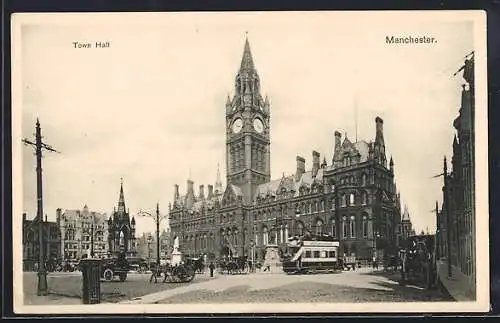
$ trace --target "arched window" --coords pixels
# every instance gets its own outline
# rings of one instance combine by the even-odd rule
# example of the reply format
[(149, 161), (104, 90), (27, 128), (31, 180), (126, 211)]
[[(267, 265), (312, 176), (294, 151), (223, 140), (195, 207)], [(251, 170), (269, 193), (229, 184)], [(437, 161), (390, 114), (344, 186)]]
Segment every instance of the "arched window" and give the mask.
[(334, 196), (331, 200), (331, 206), (330, 204), (331, 210), (335, 210), (335, 198)]
[(343, 216), (342, 221), (342, 234), (343, 238), (347, 238), (348, 234), (347, 229), (348, 229), (347, 224), (347, 220), (346, 216)]
[(323, 199), (321, 202), (321, 210), (320, 208), (321, 212), (323, 212), (325, 211), (325, 202)]
[(262, 233), (263, 239), (263, 245), (267, 245), (269, 242), (269, 236), (267, 227), (264, 227), (263, 230), (263, 235)]
[(335, 219), (332, 219), (331, 222), (331, 233), (332, 237), (336, 238), (336, 224)]
[(312, 203), (309, 202), (308, 205), (308, 213), (311, 214), (312, 212)]
[(361, 178), (361, 184), (362, 186), (366, 186), (367, 184), (367, 177), (365, 173), (362, 173)]
[(368, 220), (366, 215), (364, 215), (363, 218), (362, 228), (362, 232), (363, 238), (367, 238), (368, 236)]
[(355, 205), (355, 195), (354, 193), (350, 193), (349, 198), (349, 205)]
[(347, 196), (344, 194), (342, 194), (341, 199), (341, 207), (346, 207), (347, 203)]
[(361, 197), (361, 199), (362, 205), (366, 205), (368, 203), (367, 198), (367, 194), (366, 192), (362, 192)]
[(355, 238), (356, 235), (355, 230), (355, 217), (354, 215), (350, 217), (350, 236), (351, 238)]
[(316, 223), (316, 235), (321, 235), (323, 230), (322, 231), (323, 227), (323, 222), (320, 220), (319, 219)]

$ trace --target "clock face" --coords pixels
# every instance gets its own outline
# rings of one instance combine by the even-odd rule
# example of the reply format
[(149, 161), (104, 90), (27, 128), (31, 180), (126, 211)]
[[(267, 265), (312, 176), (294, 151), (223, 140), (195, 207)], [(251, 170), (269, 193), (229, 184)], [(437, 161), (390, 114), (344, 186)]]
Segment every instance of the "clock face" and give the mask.
[(234, 133), (239, 133), (243, 127), (243, 123), (241, 119), (239, 118), (233, 122), (232, 128)]
[(249, 95), (245, 95), (243, 99), (244, 103), (248, 104), (249, 103), (251, 102), (251, 96)]
[(262, 121), (260, 119), (256, 118), (253, 123), (254, 127), (254, 128), (258, 133), (262, 133), (264, 129), (264, 127)]

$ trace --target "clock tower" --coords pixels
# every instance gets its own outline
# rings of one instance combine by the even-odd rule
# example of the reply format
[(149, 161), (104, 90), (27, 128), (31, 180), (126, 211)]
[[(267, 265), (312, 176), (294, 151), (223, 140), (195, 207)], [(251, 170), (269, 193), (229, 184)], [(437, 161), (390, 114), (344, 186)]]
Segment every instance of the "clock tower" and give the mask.
[(227, 183), (240, 187), (244, 196), (244, 201), (248, 203), (252, 201), (256, 185), (270, 181), (270, 114), (268, 98), (263, 99), (260, 90), (260, 79), (254, 65), (248, 37), (245, 42), (244, 50), (240, 68), (235, 78), (235, 92), (232, 99), (228, 96), (226, 104), (226, 171)]

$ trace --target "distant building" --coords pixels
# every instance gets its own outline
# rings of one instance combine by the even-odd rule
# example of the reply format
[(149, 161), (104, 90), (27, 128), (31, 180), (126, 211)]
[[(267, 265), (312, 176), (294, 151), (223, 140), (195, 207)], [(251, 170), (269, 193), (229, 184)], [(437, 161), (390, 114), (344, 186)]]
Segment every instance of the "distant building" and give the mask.
[[(157, 253), (156, 232), (153, 233), (149, 232), (147, 233), (143, 233), (137, 240), (137, 247), (136, 249), (138, 257), (151, 261), (156, 261)], [(171, 252), (170, 235), (170, 231), (164, 229), (160, 234), (160, 259), (166, 259), (170, 258)]]
[(438, 256), (441, 260), (448, 261), (468, 278), (471, 293), (475, 293), (476, 280), (475, 227), (475, 132), (474, 121), (475, 117), (474, 84), (474, 57), (467, 59), (463, 68), (463, 77), (467, 84), (463, 86), (461, 97), (461, 104), (458, 117), (454, 120), (453, 125), (456, 131), (453, 143), (453, 155), (451, 161), (452, 170), (448, 173), (448, 164), (445, 156), (443, 167), (444, 180), (443, 193), (443, 205), (437, 217), (438, 241)]
[(235, 93), (232, 99), (228, 97), (225, 107), (226, 139), (226, 186), (224, 190), (218, 173), (216, 185), (208, 185), (208, 194), (205, 196), (204, 185), (200, 185), (198, 195), (194, 191), (194, 181), (188, 179), (186, 195), (181, 196), (176, 184), (173, 202), (169, 209), (172, 238), (178, 237), (181, 251), (186, 254), (196, 256), (203, 254), (216, 257), (231, 256), (249, 256), (254, 253), (257, 259), (264, 259), (267, 246), (283, 245), (291, 235), (303, 235), (307, 233), (333, 235), (341, 242), (341, 255), (355, 256), (361, 259), (382, 258), (387, 254), (396, 254), (401, 217), (400, 195), (397, 191), (394, 176), (394, 160), (387, 160), (382, 118), (375, 118), (374, 141), (353, 141), (336, 130), (334, 134), (333, 158), (329, 164), (317, 151), (312, 151), (312, 166), (307, 170), (303, 156), (296, 156), (296, 174), (272, 178), (270, 141), (271, 127), (269, 98), (261, 96), (261, 82), (255, 67), (247, 38), (241, 64), (235, 79)]
[(137, 256), (144, 259), (148, 261), (154, 261), (156, 258), (156, 243), (155, 234), (149, 232), (147, 233), (143, 233), (140, 237), (136, 239), (136, 248)]
[(72, 210), (68, 209), (63, 212), (60, 208), (56, 210), (57, 225), (61, 233), (60, 251), (63, 256), (63, 260), (73, 264), (75, 264), (81, 259), (83, 255), (91, 256), (92, 244), (93, 242), (94, 257), (102, 258), (106, 256), (107, 252), (107, 218), (106, 214), (90, 211), (86, 204), (82, 210)]
[(413, 227), (408, 209), (406, 205), (405, 204), (404, 210), (402, 216), (400, 228), (400, 233), (399, 240), (400, 238), (399, 246), (403, 248), (409, 247), (408, 246), (409, 237), (414, 236), (415, 236), (415, 231)]
[[(23, 212), (23, 270), (28, 271), (33, 271), (37, 269), (40, 251), (39, 230), (39, 224), (34, 224), (33, 220), (27, 220), (27, 215)], [(43, 242), (42, 246), (45, 257), (45, 261), (49, 267), (55, 265), (61, 261), (60, 242), (61, 238), (58, 226), (56, 222), (48, 222), (46, 217), (42, 224), (43, 236)], [(47, 268), (52, 271), (53, 268)]]
[(121, 182), (118, 205), (118, 209), (114, 208), (113, 213), (108, 220), (108, 243), (109, 253), (112, 255), (116, 255), (121, 252), (125, 252), (126, 255), (131, 257), (136, 256), (135, 221), (134, 217), (130, 218), (130, 214), (128, 209), (126, 209), (123, 187), (123, 181)]

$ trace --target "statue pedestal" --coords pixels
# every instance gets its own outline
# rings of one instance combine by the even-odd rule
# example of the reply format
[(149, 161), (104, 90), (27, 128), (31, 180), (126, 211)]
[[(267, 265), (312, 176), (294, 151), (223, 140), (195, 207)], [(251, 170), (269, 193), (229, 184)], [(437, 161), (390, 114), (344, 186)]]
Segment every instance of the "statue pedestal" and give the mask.
[(264, 269), (268, 266), (270, 267), (270, 271), (271, 273), (276, 272), (282, 272), (282, 263), (279, 254), (279, 249), (278, 245), (267, 245), (266, 248), (266, 252), (263, 265)]
[(171, 263), (173, 265), (179, 265), (181, 263), (182, 259), (182, 253), (180, 251), (176, 250), (172, 252)]

